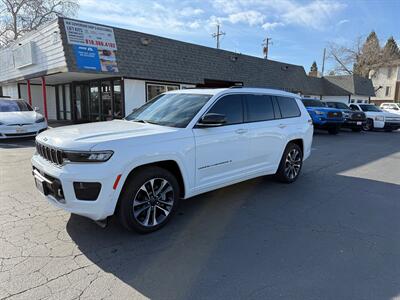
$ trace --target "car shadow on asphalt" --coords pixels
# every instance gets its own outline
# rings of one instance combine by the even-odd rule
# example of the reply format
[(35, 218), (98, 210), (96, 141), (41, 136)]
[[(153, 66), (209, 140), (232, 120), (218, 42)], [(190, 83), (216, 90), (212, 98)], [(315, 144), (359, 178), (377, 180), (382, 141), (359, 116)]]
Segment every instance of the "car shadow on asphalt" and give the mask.
[(312, 157), (305, 164), (302, 176), (293, 184), (288, 185), (275, 182), (271, 177), (258, 178), (191, 198), (181, 202), (176, 215), (166, 227), (151, 234), (143, 235), (127, 232), (114, 219), (104, 230), (88, 219), (72, 215), (67, 224), (67, 231), (82, 253), (101, 269), (112, 274), (146, 297), (153, 299), (257, 299), (262, 298), (317, 299), (389, 299), (399, 295), (400, 270), (398, 266), (400, 249), (400, 181), (399, 184), (342, 174), (387, 156), (394, 155), (399, 159), (400, 140), (394, 140), (382, 147), (384, 136), (376, 134), (372, 140), (364, 141), (364, 155), (358, 155), (357, 143), (364, 139), (364, 135), (341, 133), (342, 137), (334, 147), (326, 142), (332, 137), (323, 135), (319, 137)]
[(26, 148), (33, 147), (35, 144), (35, 138), (33, 137), (25, 137), (23, 138), (5, 139), (1, 139), (0, 142), (0, 149), (9, 149)]

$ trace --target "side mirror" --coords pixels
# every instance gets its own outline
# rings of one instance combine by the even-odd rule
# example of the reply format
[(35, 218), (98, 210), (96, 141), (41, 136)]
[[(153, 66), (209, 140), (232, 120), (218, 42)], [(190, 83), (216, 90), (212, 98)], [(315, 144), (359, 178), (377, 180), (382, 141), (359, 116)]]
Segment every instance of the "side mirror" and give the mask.
[(220, 126), (226, 123), (226, 119), (225, 115), (221, 114), (213, 113), (209, 113), (205, 115), (204, 115), (198, 123), (197, 125), (201, 127), (215, 127)]
[(39, 107), (35, 107), (32, 109), (36, 112), (39, 112), (39, 110), (40, 112)]

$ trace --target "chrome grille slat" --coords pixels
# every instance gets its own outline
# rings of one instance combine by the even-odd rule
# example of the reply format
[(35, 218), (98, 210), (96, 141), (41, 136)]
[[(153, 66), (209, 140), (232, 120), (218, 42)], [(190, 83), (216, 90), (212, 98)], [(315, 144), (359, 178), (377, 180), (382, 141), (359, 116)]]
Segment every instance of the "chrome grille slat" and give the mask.
[(47, 146), (40, 143), (36, 142), (36, 147), (37, 153), (45, 159), (52, 163), (57, 165), (60, 166), (63, 164), (63, 154), (62, 150)]

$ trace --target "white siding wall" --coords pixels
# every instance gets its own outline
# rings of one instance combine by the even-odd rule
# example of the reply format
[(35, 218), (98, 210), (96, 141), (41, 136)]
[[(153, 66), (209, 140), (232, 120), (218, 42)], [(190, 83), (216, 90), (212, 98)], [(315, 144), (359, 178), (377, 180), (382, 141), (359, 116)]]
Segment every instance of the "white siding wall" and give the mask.
[[(376, 97), (371, 97), (371, 100), (394, 100), (396, 84), (396, 80), (400, 80), (400, 66), (392, 66), (391, 76), (388, 78), (389, 73), (388, 71), (389, 67), (382, 67), (374, 71), (373, 76), (371, 72), (370, 76), (374, 87), (376, 91)], [(390, 86), (390, 94), (386, 97), (386, 88)], [(381, 85), (383, 88), (378, 89)]]
[(322, 101), (328, 101), (337, 102), (341, 102), (347, 104), (349, 103), (349, 97), (347, 96), (322, 96)]
[(10, 84), (6, 85), (3, 85), (2, 87), (2, 91), (4, 96), (8, 96), (14, 98), (18, 98), (18, 88), (17, 84)]
[[(0, 50), (0, 82), (16, 79), (20, 79), (24, 76), (39, 72), (55, 70), (66, 70), (66, 62), (60, 35), (60, 30), (57, 21), (53, 22), (33, 32), (28, 33), (7, 49)], [(21, 46), (19, 44), (25, 45), (29, 42), (33, 42), (33, 46), (32, 51), (34, 64), (19, 68), (15, 68), (13, 57), (13, 50)]]
[(124, 79), (124, 88), (125, 110), (125, 114), (127, 115), (131, 113), (133, 109), (137, 108), (144, 104), (146, 100), (145, 87), (145, 81), (139, 80), (128, 79)]
[[(47, 103), (48, 119), (51, 120), (56, 120), (56, 104), (55, 91), (55, 87), (51, 86), (46, 86)], [(40, 113), (44, 114), (44, 108), (42, 91), (42, 87), (39, 85), (31, 85), (32, 107), (39, 107)], [(20, 85), (21, 98), (28, 102), (28, 98), (27, 85)]]
[[(367, 96), (356, 95), (352, 95), (351, 98), (351, 103), (368, 103), (369, 101), (369, 97)], [(359, 102), (362, 101), (364, 102)]]

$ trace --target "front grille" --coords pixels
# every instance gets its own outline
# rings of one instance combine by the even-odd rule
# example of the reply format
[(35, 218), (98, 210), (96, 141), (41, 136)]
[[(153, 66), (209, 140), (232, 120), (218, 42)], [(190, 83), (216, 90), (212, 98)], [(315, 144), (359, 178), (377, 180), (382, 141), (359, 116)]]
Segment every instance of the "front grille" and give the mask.
[(386, 117), (385, 120), (387, 122), (396, 122), (394, 123), (400, 122), (400, 118), (392, 117)]
[(362, 113), (352, 113), (351, 115), (351, 119), (354, 120), (365, 120), (365, 115)]
[(3, 134), (7, 137), (16, 137), (31, 136), (36, 134), (36, 132), (29, 132), (25, 133), (8, 133), (6, 134), (7, 133)]
[(327, 117), (330, 118), (340, 118), (342, 117), (342, 113), (340, 112), (328, 112)]
[(54, 164), (61, 166), (63, 163), (63, 152), (62, 150), (47, 146), (40, 143), (36, 142), (36, 149), (39, 155), (43, 157), (45, 159), (53, 163)]
[(18, 123), (14, 124), (7, 124), (7, 126), (20, 126), (33, 125), (33, 123)]

